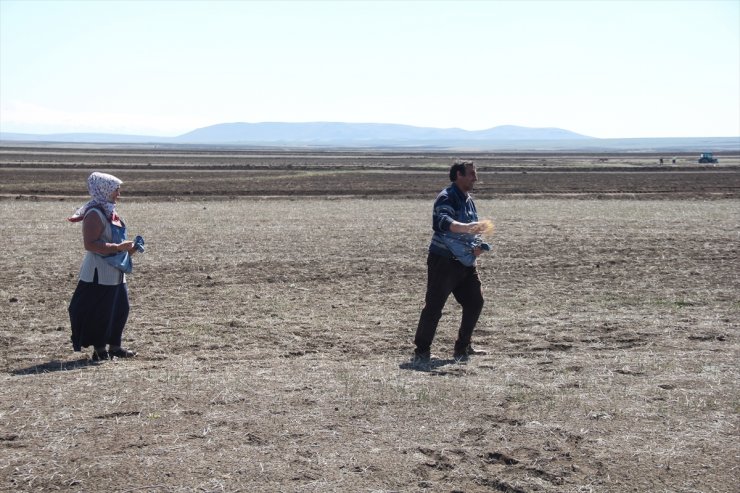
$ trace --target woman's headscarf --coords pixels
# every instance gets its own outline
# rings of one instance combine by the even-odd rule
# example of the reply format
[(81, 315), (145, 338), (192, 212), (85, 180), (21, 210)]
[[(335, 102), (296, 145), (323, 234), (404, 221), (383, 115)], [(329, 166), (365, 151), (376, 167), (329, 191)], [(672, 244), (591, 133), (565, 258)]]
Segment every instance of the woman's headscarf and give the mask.
[(110, 174), (94, 172), (88, 177), (88, 189), (92, 199), (77, 210), (68, 220), (72, 222), (77, 222), (82, 220), (89, 209), (93, 207), (99, 207), (103, 209), (110, 220), (114, 220), (116, 215), (115, 210), (116, 203), (110, 202), (110, 195), (117, 189), (123, 181)]

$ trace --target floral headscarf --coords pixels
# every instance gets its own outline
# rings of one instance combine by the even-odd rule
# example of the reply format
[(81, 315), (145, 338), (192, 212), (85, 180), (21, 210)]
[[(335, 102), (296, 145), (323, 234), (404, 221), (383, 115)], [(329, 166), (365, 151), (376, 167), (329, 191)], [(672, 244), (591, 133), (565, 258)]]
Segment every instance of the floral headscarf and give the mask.
[(88, 189), (92, 199), (77, 210), (68, 220), (72, 222), (77, 222), (82, 220), (89, 209), (93, 207), (101, 207), (105, 212), (107, 217), (112, 220), (116, 217), (115, 208), (116, 204), (110, 201), (110, 195), (117, 189), (123, 181), (110, 174), (94, 172), (88, 177)]

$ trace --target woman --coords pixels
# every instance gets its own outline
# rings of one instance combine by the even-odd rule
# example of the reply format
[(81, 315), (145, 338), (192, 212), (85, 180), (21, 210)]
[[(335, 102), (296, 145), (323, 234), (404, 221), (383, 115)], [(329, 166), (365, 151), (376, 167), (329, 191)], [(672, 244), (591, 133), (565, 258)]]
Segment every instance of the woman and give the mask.
[(126, 240), (125, 224), (116, 212), (116, 203), (120, 195), (121, 180), (109, 174), (94, 172), (88, 177), (88, 188), (92, 199), (76, 211), (68, 220), (72, 222), (82, 222), (82, 233), (86, 253), (80, 269), (79, 281), (68, 308), (72, 330), (72, 343), (75, 351), (80, 351), (82, 347), (93, 346), (92, 361), (98, 361), (116, 357), (122, 358), (133, 357), (136, 353), (121, 346), (122, 336), (129, 312), (128, 293), (125, 274), (107, 262), (104, 257), (124, 252), (133, 255), (136, 247), (133, 241)]

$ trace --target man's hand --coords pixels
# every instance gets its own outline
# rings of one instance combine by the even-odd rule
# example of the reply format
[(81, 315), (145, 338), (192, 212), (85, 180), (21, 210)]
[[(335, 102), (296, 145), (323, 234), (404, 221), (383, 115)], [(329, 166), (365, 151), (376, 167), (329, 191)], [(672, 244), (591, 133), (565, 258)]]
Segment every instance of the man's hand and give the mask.
[(479, 222), (462, 223), (455, 221), (450, 225), (450, 231), (454, 233), (477, 234), (481, 232), (485, 229), (485, 225)]
[(462, 223), (457, 221), (453, 221), (450, 226), (450, 232), (457, 233), (488, 235), (490, 236), (494, 230), (494, 226), (491, 220), (484, 219), (484, 220), (468, 223)]
[(473, 222), (468, 224), (469, 228), (469, 229), (468, 233), (473, 234), (478, 234), (482, 233), (485, 229), (486, 225), (480, 222)]

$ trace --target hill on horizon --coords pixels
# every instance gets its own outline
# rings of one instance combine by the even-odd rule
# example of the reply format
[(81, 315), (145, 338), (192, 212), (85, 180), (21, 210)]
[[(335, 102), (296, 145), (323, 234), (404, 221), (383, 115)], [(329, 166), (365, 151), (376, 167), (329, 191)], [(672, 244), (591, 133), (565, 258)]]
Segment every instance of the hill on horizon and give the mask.
[(456, 141), (528, 140), (555, 140), (588, 139), (592, 138), (573, 132), (557, 128), (532, 128), (510, 125), (500, 126), (478, 131), (469, 131), (457, 128), (444, 128), (424, 127), (396, 124), (368, 123), (316, 122), (298, 123), (276, 122), (251, 123), (237, 122), (217, 124), (197, 129), (175, 138), (178, 142), (211, 143), (276, 142), (321, 143), (351, 142), (362, 143), (385, 142)]
[(103, 144), (242, 146), (348, 147), (369, 148), (376, 147), (399, 148), (428, 148), (439, 149), (460, 148), (484, 150), (582, 150), (595, 152), (614, 150), (710, 150), (740, 150), (740, 137), (722, 137), (601, 139), (558, 128), (534, 128), (511, 125), (504, 125), (476, 131), (453, 128), (420, 127), (400, 124), (321, 122), (291, 123), (285, 122), (270, 122), (254, 123), (236, 122), (217, 124), (199, 128), (175, 137), (94, 133), (29, 134), (0, 132), (0, 142), (74, 143)]

